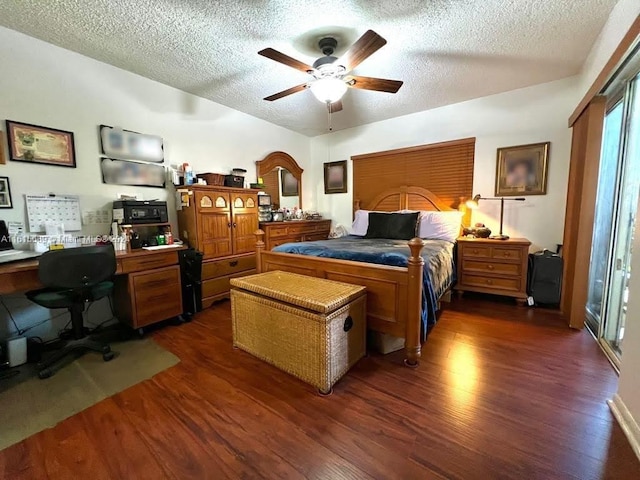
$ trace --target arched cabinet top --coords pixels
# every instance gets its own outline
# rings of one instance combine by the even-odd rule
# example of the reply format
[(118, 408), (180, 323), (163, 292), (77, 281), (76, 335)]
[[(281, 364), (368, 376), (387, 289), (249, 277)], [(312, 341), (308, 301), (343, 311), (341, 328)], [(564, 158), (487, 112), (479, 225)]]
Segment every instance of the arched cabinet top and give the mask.
[(303, 171), (294, 158), (285, 152), (277, 151), (269, 154), (262, 160), (256, 162), (258, 176), (260, 177), (278, 167), (284, 168), (300, 181)]

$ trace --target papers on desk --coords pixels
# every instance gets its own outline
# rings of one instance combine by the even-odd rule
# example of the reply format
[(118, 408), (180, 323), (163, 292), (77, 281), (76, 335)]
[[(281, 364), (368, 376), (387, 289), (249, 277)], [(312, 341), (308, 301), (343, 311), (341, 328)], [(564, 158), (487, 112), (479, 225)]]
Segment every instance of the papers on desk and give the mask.
[(143, 250), (159, 250), (175, 248), (180, 247), (183, 245), (181, 244), (173, 243), (175, 244), (152, 246), (142, 247)]

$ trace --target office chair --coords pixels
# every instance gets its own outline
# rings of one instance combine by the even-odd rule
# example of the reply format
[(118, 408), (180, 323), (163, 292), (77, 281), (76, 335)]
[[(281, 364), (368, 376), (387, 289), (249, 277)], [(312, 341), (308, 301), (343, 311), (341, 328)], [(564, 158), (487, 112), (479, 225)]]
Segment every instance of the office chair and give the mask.
[(55, 372), (50, 368), (71, 353), (91, 351), (102, 353), (104, 361), (110, 361), (114, 356), (109, 345), (86, 337), (87, 332), (83, 324), (83, 314), (86, 303), (93, 302), (111, 294), (114, 285), (111, 279), (116, 271), (116, 261), (114, 249), (111, 245), (74, 248), (50, 251), (45, 253), (40, 257), (38, 275), (45, 288), (27, 292), (27, 298), (37, 304), (50, 309), (66, 308), (70, 311), (73, 338), (49, 358), (38, 363), (38, 376), (42, 379), (50, 377)]

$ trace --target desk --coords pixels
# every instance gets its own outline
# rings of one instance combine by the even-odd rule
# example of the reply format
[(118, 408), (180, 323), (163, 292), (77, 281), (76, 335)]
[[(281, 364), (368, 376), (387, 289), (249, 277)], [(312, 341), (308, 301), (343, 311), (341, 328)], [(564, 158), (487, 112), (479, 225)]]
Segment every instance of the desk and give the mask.
[[(116, 252), (117, 269), (116, 271), (114, 295), (116, 315), (119, 320), (135, 328), (140, 328), (165, 319), (180, 315), (183, 311), (180, 272), (177, 252), (187, 247), (177, 247), (173, 249), (148, 251), (142, 250), (130, 252)], [(23, 261), (0, 264), (0, 295), (23, 292), (43, 287), (38, 278), (38, 258)]]

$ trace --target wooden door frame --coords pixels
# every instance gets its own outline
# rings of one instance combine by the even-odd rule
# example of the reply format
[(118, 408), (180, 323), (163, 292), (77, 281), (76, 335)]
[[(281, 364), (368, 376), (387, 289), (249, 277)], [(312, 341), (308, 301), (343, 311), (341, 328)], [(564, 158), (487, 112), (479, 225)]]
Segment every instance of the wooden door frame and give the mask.
[(592, 241), (601, 150), (601, 146), (606, 106), (606, 97), (595, 97), (584, 110), (573, 125), (573, 130), (570, 167), (565, 220), (563, 247), (564, 266), (561, 310), (566, 317), (571, 328), (582, 329), (585, 321)]

